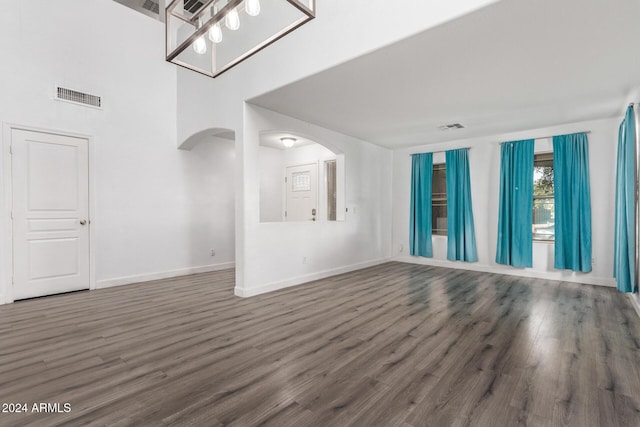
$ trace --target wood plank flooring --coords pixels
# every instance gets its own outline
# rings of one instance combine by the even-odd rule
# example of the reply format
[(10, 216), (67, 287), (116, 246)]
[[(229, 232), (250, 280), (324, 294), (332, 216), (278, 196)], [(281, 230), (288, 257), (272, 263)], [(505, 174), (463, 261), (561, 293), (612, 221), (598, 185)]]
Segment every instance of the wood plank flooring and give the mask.
[[(0, 403), (28, 403), (29, 413), (0, 413), (0, 425), (131, 426), (433, 426), (640, 426), (640, 321), (626, 297), (609, 288), (512, 277), (398, 263), (387, 264), (248, 299), (234, 297), (232, 270), (26, 301), (0, 307)], [(32, 403), (71, 403), (71, 413), (31, 413)]]

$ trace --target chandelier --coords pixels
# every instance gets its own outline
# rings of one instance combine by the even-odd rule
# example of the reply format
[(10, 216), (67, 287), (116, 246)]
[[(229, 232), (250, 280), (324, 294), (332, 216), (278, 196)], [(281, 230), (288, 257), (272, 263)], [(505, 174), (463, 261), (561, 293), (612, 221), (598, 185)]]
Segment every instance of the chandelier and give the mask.
[(315, 17), (315, 0), (173, 0), (166, 9), (166, 61), (212, 77), (216, 77), (298, 28)]

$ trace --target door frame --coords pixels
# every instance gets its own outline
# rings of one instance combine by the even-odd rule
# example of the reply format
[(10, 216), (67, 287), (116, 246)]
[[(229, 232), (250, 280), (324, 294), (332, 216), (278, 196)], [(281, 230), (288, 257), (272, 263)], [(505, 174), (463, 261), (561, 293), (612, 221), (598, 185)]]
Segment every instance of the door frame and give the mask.
[(95, 211), (95, 198), (93, 197), (95, 190), (93, 136), (75, 132), (65, 131), (11, 123), (3, 122), (3, 143), (0, 152), (0, 162), (3, 172), (0, 176), (0, 186), (5, 196), (0, 202), (1, 207), (0, 211), (6, 220), (3, 228), (0, 232), (4, 242), (2, 249), (3, 254), (1, 262), (4, 268), (0, 270), (5, 272), (0, 279), (0, 285), (4, 282), (4, 286), (0, 286), (0, 305), (14, 302), (13, 267), (13, 222), (11, 215), (13, 206), (12, 191), (13, 187), (12, 158), (10, 151), (13, 130), (20, 130), (86, 139), (88, 144), (88, 188), (89, 192), (88, 203), (89, 239), (89, 290), (96, 290), (95, 265), (95, 247), (94, 242), (96, 225), (92, 218)]

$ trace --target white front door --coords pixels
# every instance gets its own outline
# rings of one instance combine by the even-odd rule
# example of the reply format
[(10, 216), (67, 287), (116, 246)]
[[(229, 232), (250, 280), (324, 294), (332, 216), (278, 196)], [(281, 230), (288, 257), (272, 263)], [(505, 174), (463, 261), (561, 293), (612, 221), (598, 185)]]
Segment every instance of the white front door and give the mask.
[(88, 200), (89, 196), (88, 175), (88, 143), (87, 139), (14, 129), (11, 134), (12, 170), (13, 263), (13, 286), (14, 300), (89, 288), (89, 235)]
[(318, 206), (318, 178), (317, 163), (286, 167), (286, 221), (315, 221), (318, 214), (317, 210)]

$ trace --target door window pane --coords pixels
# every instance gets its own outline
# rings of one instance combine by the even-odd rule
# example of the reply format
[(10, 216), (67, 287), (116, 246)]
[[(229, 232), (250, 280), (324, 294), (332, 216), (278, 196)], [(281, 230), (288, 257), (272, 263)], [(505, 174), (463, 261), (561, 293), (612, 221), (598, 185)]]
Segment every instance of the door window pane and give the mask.
[(310, 174), (307, 170), (303, 172), (292, 172), (292, 191), (308, 191), (311, 189), (310, 184)]

